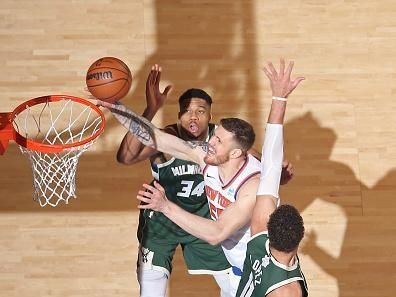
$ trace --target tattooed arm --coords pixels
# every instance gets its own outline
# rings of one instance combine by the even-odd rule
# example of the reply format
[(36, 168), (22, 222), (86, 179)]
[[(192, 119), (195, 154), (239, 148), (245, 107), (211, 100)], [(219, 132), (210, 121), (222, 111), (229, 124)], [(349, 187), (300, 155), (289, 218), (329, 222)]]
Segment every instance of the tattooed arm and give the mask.
[(185, 141), (177, 137), (164, 132), (157, 128), (149, 121), (143, 117), (138, 115), (121, 104), (112, 104), (98, 100), (97, 104), (108, 108), (116, 119), (142, 142), (144, 145), (152, 147), (159, 151), (169, 154), (177, 158), (195, 162), (203, 167), (204, 163), (203, 159), (207, 151), (207, 143), (198, 141), (190, 142)]

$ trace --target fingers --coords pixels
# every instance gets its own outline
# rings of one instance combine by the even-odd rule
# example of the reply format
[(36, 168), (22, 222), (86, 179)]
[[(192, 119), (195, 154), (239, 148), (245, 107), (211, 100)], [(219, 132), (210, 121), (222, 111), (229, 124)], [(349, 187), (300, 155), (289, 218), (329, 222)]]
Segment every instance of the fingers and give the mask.
[(290, 61), (286, 70), (286, 73), (285, 70), (285, 60), (286, 59), (282, 58), (280, 60), (280, 65), (279, 74), (276, 70), (272, 62), (268, 62), (267, 65), (268, 68), (264, 67), (263, 68), (264, 71), (266, 75), (270, 78), (278, 77), (283, 77), (284, 75), (289, 78), (290, 78), (290, 76), (294, 66), (294, 61)]
[[(156, 64), (152, 66), (152, 69), (150, 73), (150, 85), (155, 87), (158, 92), (160, 92), (159, 87), (159, 86), (161, 79), (162, 71), (162, 67), (157, 64)], [(168, 85), (162, 93), (163, 95), (167, 96), (170, 91), (172, 90), (172, 86), (170, 85)]]
[(154, 181), (154, 185), (156, 189), (163, 193), (165, 193), (165, 189), (156, 181)]
[(162, 69), (159, 65), (155, 64), (156, 68), (156, 72), (155, 83), (156, 88), (159, 89), (159, 85), (161, 77), (161, 73)]
[(285, 62), (284, 58), (282, 58), (280, 59), (280, 63), (279, 74), (276, 70), (272, 62), (268, 62), (267, 65), (268, 68), (264, 67), (262, 68), (269, 79), (280, 78), (284, 77), (285, 75), (288, 77), (290, 77), (291, 72), (293, 68), (293, 61), (290, 62), (285, 74)]
[(157, 191), (158, 190), (154, 187), (148, 184), (144, 184), (142, 185), (143, 187), (144, 188), (152, 193)]
[(268, 62), (267, 64), (270, 71), (272, 75), (272, 77), (277, 77), (278, 75), (278, 74), (275, 68), (272, 63), (273, 62)]
[(285, 68), (285, 62), (284, 58), (281, 58), (280, 61), (280, 74), (283, 76)]
[(171, 91), (173, 87), (170, 85), (168, 85), (165, 89), (163, 93), (166, 97), (170, 91)]
[(290, 61), (285, 74), (287, 78), (289, 78), (290, 80), (291, 73), (294, 66), (294, 61)]
[(163, 208), (167, 199), (165, 195), (165, 191), (164, 189), (158, 182), (154, 181), (154, 186), (147, 184), (143, 184), (143, 189), (138, 191), (137, 198), (139, 200), (143, 203), (138, 206), (139, 209), (151, 209), (157, 211), (162, 211)]
[(152, 67), (148, 75), (146, 82), (146, 88), (150, 87), (152, 85), (154, 72), (153, 67)]
[(293, 89), (296, 88), (301, 81), (305, 80), (305, 77), (297, 77), (293, 82), (292, 80), (292, 85)]
[(147, 84), (150, 86), (159, 85), (161, 68), (158, 64), (154, 64), (151, 69), (151, 70), (147, 79)]
[(140, 195), (138, 193), (137, 198), (137, 199), (145, 203), (146, 204), (150, 204), (151, 200), (151, 198), (147, 198), (146, 196)]
[(155, 188), (150, 185), (146, 184), (141, 185), (147, 190), (139, 190), (137, 195), (136, 198), (142, 202), (144, 203), (142, 205), (141, 203), (138, 207), (138, 208), (143, 209), (152, 209), (154, 208), (153, 199), (155, 196), (155, 192), (159, 192)]
[(288, 162), (286, 166), (285, 167), (286, 170), (289, 175), (292, 176), (293, 174), (293, 172), (294, 168), (292, 163)]
[(272, 75), (266, 67), (263, 67), (262, 69), (267, 77), (271, 80), (272, 80)]

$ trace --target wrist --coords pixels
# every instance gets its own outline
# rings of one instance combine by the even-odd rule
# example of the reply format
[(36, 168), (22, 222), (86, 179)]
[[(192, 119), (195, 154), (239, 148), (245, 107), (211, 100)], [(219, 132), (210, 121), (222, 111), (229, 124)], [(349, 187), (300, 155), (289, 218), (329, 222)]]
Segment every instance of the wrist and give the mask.
[(272, 100), (271, 108), (270, 113), (268, 117), (268, 123), (277, 124), (283, 124), (284, 116), (286, 108), (287, 102), (285, 101), (276, 100)]
[(146, 107), (146, 108), (143, 113), (142, 116), (151, 121), (154, 117), (157, 112), (157, 110), (153, 108)]
[(276, 96), (272, 96), (272, 98), (273, 100), (286, 102), (287, 100), (287, 98), (285, 97)]
[(164, 202), (161, 212), (166, 216), (170, 215), (172, 211), (172, 206), (170, 202), (169, 201), (168, 199), (166, 202)]

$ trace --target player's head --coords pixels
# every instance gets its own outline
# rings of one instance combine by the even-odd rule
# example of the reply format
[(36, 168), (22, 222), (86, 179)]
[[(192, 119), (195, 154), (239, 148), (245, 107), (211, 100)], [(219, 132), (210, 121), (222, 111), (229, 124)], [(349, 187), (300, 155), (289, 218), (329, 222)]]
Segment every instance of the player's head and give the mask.
[(189, 89), (182, 94), (179, 99), (179, 105), (180, 109), (178, 117), (182, 130), (186, 137), (186, 138), (193, 139), (205, 140), (208, 130), (208, 125), (211, 118), (211, 108), (212, 100), (210, 96), (204, 91), (200, 89), (196, 89), (192, 88), (194, 89)]
[(268, 233), (270, 245), (273, 248), (279, 251), (288, 253), (296, 251), (304, 235), (304, 226), (303, 219), (296, 208), (290, 205), (280, 205), (271, 215), (268, 224)]
[(253, 144), (255, 139), (255, 135), (253, 127), (246, 121), (236, 118), (225, 118), (220, 121), (220, 125), (215, 131), (209, 142), (208, 152), (204, 160), (208, 165), (219, 165), (223, 164), (229, 160), (244, 157)]

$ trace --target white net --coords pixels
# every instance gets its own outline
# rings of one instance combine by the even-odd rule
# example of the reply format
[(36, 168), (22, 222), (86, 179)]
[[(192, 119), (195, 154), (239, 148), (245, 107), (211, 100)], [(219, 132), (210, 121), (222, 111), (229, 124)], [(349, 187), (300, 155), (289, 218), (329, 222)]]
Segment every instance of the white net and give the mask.
[(49, 205), (55, 207), (61, 201), (68, 204), (70, 197), (76, 198), (76, 171), (79, 158), (95, 141), (97, 137), (84, 144), (78, 144), (91, 136), (98, 133), (104, 123), (102, 118), (98, 112), (91, 107), (71, 100), (66, 98), (63, 100), (54, 102), (50, 101), (32, 106), (28, 107), (17, 116), (13, 122), (14, 127), (18, 133), (27, 139), (41, 144), (54, 146), (61, 145), (72, 146), (55, 153), (47, 153), (39, 151), (34, 148), (27, 148), (20, 145), (21, 151), (29, 157), (32, 166), (34, 183), (34, 199), (37, 200), (42, 207)]

